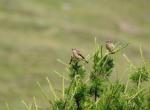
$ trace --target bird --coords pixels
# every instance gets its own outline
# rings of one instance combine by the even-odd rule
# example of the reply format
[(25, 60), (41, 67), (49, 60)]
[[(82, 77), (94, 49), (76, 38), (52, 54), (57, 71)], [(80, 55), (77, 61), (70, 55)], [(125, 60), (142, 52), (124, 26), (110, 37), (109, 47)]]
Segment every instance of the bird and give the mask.
[(82, 60), (86, 62), (87, 64), (88, 62), (85, 58), (81, 53), (80, 51), (75, 48), (72, 49), (72, 54), (71, 58), (70, 63), (74, 60), (72, 59), (81, 60)]
[(114, 54), (115, 53), (114, 48), (115, 50), (115, 46), (111, 40), (107, 40), (109, 41), (106, 41), (106, 49), (112, 54)]

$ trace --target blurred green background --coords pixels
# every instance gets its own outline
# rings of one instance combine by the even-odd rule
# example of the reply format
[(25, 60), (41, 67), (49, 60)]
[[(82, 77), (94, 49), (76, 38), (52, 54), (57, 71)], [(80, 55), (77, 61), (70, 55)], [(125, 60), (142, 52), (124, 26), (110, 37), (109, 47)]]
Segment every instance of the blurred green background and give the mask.
[[(75, 47), (80, 49), (85, 55), (90, 54), (93, 48), (94, 42), (94, 37), (96, 37), (98, 42), (102, 44), (107, 40), (110, 39), (116, 42), (131, 43), (128, 48), (121, 52), (117, 57), (117, 67), (118, 75), (122, 76), (122, 72), (126, 64), (126, 60), (122, 56), (123, 53), (126, 53), (130, 59), (131, 59), (135, 62), (140, 62), (140, 57), (139, 50), (140, 44), (142, 44), (144, 56), (148, 61), (150, 53), (149, 49), (150, 43), (150, 0), (0, 0), (0, 110), (6, 110), (5, 102), (7, 102), (12, 110), (24, 110), (24, 106), (21, 102), (22, 98), (23, 99), (31, 104), (33, 96), (37, 96), (38, 104), (43, 107), (47, 107), (48, 104), (43, 97), (41, 93), (39, 88), (36, 83), (38, 81), (41, 83), (42, 87), (46, 89), (48, 86), (45, 79), (48, 76), (55, 88), (60, 89), (61, 82), (60, 78), (52, 71), (56, 70), (60, 72), (65, 72), (65, 66), (56, 61), (58, 58), (68, 63), (70, 58), (71, 52), (71, 48)], [(113, 79), (117, 76), (113, 74), (112, 79)]]

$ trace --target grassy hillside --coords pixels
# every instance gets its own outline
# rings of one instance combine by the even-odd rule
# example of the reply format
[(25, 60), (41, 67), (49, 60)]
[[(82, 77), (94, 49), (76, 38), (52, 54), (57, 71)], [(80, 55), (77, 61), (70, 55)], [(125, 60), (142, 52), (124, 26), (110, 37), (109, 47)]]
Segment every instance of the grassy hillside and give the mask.
[[(59, 58), (66, 62), (69, 62), (72, 47), (76, 47), (81, 49), (84, 54), (88, 54), (93, 47), (94, 37), (97, 37), (99, 43), (103, 43), (106, 39), (111, 39), (116, 42), (118, 41), (123, 42), (130, 42), (131, 44), (128, 48), (123, 51), (134, 61), (138, 62), (140, 57), (138, 48), (139, 48), (140, 43), (143, 44), (143, 49), (145, 57), (149, 58), (150, 53), (149, 49), (150, 35), (150, 1), (148, 0), (123, 0), (125, 1), (117, 0), (111, 1), (107, 0), (41, 0), (0, 0), (0, 89), (0, 109), (3, 110), (5, 107), (4, 102), (8, 102), (12, 109), (13, 110), (24, 110), (20, 100), (23, 99), (30, 102), (33, 96), (37, 96), (41, 105), (47, 105), (42, 101), (44, 100), (36, 84), (37, 81), (40, 81), (44, 88), (48, 87), (45, 83), (45, 77), (49, 76), (56, 88), (59, 88), (59, 79), (53, 72), (53, 70), (64, 71), (64, 66), (57, 62), (58, 57)], [(123, 63), (126, 63), (126, 61), (119, 57), (122, 55), (118, 55), (120, 60), (118, 60), (118, 66), (119, 70), (123, 68), (126, 64), (119, 66)], [(55, 81), (58, 80), (58, 83)], [(115, 78), (115, 74), (113, 77)]]

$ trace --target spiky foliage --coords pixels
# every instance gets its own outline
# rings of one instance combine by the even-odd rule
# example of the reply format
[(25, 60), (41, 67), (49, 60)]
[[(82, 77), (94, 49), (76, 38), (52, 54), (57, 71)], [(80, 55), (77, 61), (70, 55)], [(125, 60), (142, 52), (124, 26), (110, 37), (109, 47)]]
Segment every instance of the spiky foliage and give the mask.
[[(87, 82), (83, 80), (87, 74), (84, 68), (85, 68), (82, 62), (77, 60), (75, 60), (71, 63), (69, 67), (70, 73), (70, 77), (71, 81), (70, 85), (66, 90), (65, 99), (60, 103), (57, 102), (57, 110), (148, 110), (149, 106), (149, 98), (146, 98), (145, 93), (145, 92), (142, 88), (136, 87), (128, 88), (128, 85), (122, 84), (121, 82), (117, 81), (113, 83), (109, 84), (108, 81), (109, 81), (109, 77), (112, 73), (115, 65), (114, 61), (113, 56), (112, 54), (108, 53), (103, 54), (103, 47), (102, 45), (100, 49), (98, 45), (92, 57), (93, 63), (92, 69), (90, 72), (90, 76)], [(130, 78), (130, 79), (138, 85), (144, 81), (148, 81), (149, 77), (149, 73), (145, 65), (140, 68), (137, 68), (133, 73)], [(115, 53), (120, 51), (122, 48), (120, 45), (121, 49), (116, 49)]]
[[(114, 61), (113, 56), (123, 48), (126, 46), (120, 46), (115, 51), (114, 49), (115, 54), (108, 53), (104, 53), (103, 51), (103, 47), (102, 45), (100, 49), (98, 45), (95, 51), (91, 58), (92, 60), (91, 65), (92, 63), (92, 68), (88, 74), (87, 72), (84, 65), (85, 65), (84, 61), (77, 60), (73, 60), (68, 66), (69, 74), (70, 77), (69, 82), (70, 80), (69, 87), (68, 85), (64, 91), (63, 87), (62, 94), (63, 92), (63, 97), (59, 98), (57, 98), (53, 88), (52, 89), (51, 84), (49, 80), (48, 81), (49, 84), (55, 97), (55, 100), (51, 101), (52, 106), (52, 110), (150, 110), (150, 93), (146, 89), (139, 85), (145, 81), (145, 82), (149, 80), (149, 72), (145, 62), (139, 68), (135, 67), (132, 69), (132, 73), (130, 77), (131, 81), (137, 84), (128, 86), (128, 82), (126, 85), (118, 80), (111, 83), (110, 78), (108, 78), (112, 75), (113, 69), (115, 65)], [(63, 75), (59, 75), (63, 77), (63, 82), (64, 84), (64, 79), (66, 79)]]
[(90, 74), (90, 87), (89, 91), (90, 95), (94, 97), (95, 102), (99, 96), (100, 98), (101, 93), (103, 92), (105, 88), (104, 87), (104, 83), (108, 78), (112, 72), (114, 66), (114, 62), (110, 55), (111, 54), (107, 54), (103, 56), (102, 51), (102, 47), (101, 45), (101, 50), (98, 48), (94, 54), (93, 57), (93, 69)]
[(149, 79), (149, 73), (146, 66), (144, 64), (144, 66), (137, 68), (131, 76), (130, 79), (135, 83), (138, 85), (138, 83), (140, 83), (144, 81), (148, 81)]
[(124, 107), (126, 102), (125, 98), (123, 98), (124, 93), (125, 85), (120, 83), (121, 82), (115, 82), (115, 83), (109, 86), (103, 95), (102, 95), (100, 100), (98, 104), (97, 110), (99, 109), (100, 110), (124, 110)]
[(73, 78), (78, 75), (82, 77), (84, 77), (85, 73), (85, 71), (84, 67), (80, 64), (79, 63), (78, 61), (74, 60), (71, 64), (69, 68), (70, 72), (70, 77)]

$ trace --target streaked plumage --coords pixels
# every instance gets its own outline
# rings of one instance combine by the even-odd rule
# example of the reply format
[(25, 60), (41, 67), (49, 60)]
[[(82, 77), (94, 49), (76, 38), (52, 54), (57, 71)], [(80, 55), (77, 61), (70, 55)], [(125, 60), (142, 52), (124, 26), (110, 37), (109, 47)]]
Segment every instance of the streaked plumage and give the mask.
[(81, 53), (80, 51), (76, 49), (72, 49), (72, 55), (70, 63), (72, 62), (72, 59), (83, 60), (87, 63), (89, 62), (85, 59), (85, 58)]
[(113, 41), (108, 40), (107, 42), (106, 40), (106, 49), (112, 54), (114, 54), (115, 45), (111, 42)]

